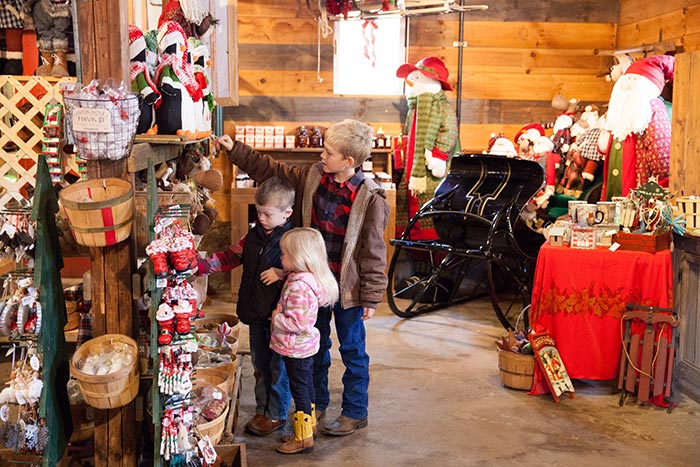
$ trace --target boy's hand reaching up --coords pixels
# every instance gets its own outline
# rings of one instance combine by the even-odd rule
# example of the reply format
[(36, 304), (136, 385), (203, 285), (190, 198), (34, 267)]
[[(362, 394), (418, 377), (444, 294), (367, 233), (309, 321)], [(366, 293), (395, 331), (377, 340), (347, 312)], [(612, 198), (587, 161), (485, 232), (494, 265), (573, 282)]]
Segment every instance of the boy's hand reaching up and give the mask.
[(215, 146), (216, 146), (218, 150), (223, 149), (227, 151), (231, 150), (233, 146), (233, 142), (230, 136), (225, 134), (217, 138), (215, 142)]
[(282, 270), (274, 267), (264, 271), (260, 274), (260, 278), (263, 283), (268, 286), (284, 278), (284, 274)]

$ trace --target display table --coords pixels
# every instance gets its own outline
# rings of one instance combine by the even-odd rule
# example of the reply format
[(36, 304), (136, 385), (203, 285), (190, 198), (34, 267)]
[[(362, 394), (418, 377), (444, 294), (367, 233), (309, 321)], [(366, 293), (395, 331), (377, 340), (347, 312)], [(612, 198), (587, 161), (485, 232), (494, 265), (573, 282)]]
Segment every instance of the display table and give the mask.
[[(609, 380), (617, 377), (621, 348), (621, 329), (620, 320), (627, 304), (639, 304), (658, 307), (672, 307), (673, 297), (672, 263), (670, 250), (663, 250), (654, 254), (636, 251), (609, 251), (606, 247), (592, 250), (574, 249), (567, 246), (556, 247), (545, 244), (541, 248), (537, 259), (530, 314), (530, 325), (535, 332), (548, 332), (554, 339), (570, 378), (577, 379)], [(540, 374), (536, 374), (532, 393), (539, 394), (547, 391)]]

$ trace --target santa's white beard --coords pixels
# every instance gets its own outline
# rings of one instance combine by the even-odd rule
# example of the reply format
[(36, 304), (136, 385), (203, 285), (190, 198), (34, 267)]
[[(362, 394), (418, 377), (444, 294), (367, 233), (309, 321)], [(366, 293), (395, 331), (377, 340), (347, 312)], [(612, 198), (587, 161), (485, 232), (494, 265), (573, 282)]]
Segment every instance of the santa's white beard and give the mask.
[(642, 133), (649, 124), (652, 116), (651, 100), (658, 97), (660, 93), (659, 88), (648, 79), (640, 75), (631, 74), (621, 76), (615, 84), (612, 91), (606, 119), (607, 128), (617, 139), (623, 140), (632, 133)]

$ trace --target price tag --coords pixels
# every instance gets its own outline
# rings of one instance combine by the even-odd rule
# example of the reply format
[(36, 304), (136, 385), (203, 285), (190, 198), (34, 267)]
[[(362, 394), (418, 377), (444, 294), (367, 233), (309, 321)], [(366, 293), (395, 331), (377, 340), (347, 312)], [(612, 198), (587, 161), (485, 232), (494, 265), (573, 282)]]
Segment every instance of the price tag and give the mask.
[(112, 133), (112, 124), (110, 111), (106, 109), (74, 108), (72, 112), (72, 127), (73, 131), (83, 131), (97, 133)]
[(180, 361), (183, 362), (188, 363), (186, 362), (191, 362), (191, 354), (189, 353), (184, 353), (180, 355)]
[(25, 306), (29, 306), (33, 305), (34, 301), (34, 298), (31, 296), (26, 296), (22, 298), (21, 303), (21, 304)]
[(221, 400), (223, 397), (223, 393), (219, 391), (214, 391), (212, 394), (213, 398), (216, 400)]
[(167, 287), (167, 278), (158, 278), (156, 281), (156, 288), (163, 288)]
[(183, 416), (183, 420), (185, 423), (189, 423), (192, 422), (193, 418), (193, 416), (192, 412), (188, 412), (190, 411), (186, 412), (185, 412)]
[(161, 218), (159, 221), (159, 223), (163, 228), (168, 226), (172, 224), (173, 221), (172, 218), (167, 218)]
[(39, 371), (40, 367), (40, 363), (39, 359), (36, 355), (32, 355), (30, 359), (30, 364), (31, 368), (35, 371)]
[(620, 248), (621, 245), (619, 243), (615, 242), (609, 247), (609, 251), (613, 251), (613, 252)]

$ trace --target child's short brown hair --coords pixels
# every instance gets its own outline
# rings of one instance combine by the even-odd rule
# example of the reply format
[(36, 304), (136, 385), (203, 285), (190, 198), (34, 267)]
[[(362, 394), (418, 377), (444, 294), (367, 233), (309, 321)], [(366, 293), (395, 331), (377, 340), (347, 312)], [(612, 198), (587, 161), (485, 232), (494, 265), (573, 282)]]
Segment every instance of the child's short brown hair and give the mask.
[(259, 206), (272, 206), (282, 210), (290, 209), (293, 206), (295, 197), (295, 189), (290, 183), (277, 177), (271, 177), (262, 182), (255, 194), (255, 204)]
[(346, 158), (351, 157), (354, 159), (354, 167), (360, 166), (370, 155), (373, 146), (372, 139), (373, 131), (372, 127), (356, 120), (347, 119), (332, 125), (326, 130), (324, 138), (326, 142), (333, 146), (336, 150)]

